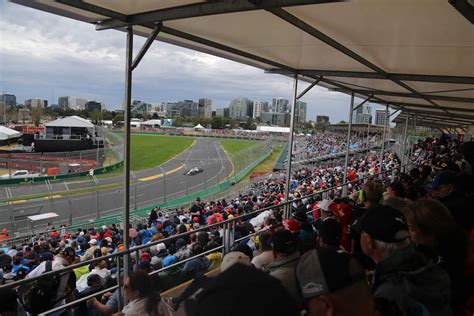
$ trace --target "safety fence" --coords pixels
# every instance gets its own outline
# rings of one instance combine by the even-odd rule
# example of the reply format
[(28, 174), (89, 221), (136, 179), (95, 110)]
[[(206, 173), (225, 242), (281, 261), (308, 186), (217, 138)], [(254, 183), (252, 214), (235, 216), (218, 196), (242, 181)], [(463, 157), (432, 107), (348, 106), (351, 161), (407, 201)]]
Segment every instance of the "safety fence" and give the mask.
[[(79, 151), (61, 152), (27, 153), (0, 153), (0, 169), (4, 169), (5, 175), (0, 180), (0, 185), (4, 185), (33, 182), (40, 182), (48, 180), (67, 179), (88, 175), (92, 169), (94, 174), (102, 174), (114, 170), (123, 164), (123, 143), (119, 135), (101, 128), (107, 145), (105, 147)], [(26, 170), (28, 173), (24, 175), (16, 175), (15, 172)]]
[[(381, 178), (388, 180), (385, 174), (394, 170), (385, 170), (377, 174), (347, 182), (338, 187), (333, 187), (320, 190), (314, 193), (269, 207), (250, 212), (235, 218), (222, 221), (222, 222), (198, 228), (192, 231), (179, 234), (157, 241), (152, 242), (115, 253), (84, 261), (79, 263), (68, 266), (59, 270), (44, 273), (38, 276), (3, 285), (0, 289), (15, 288), (29, 284), (45, 277), (56, 274), (60, 274), (101, 261), (106, 260), (112, 261), (117, 271), (116, 276), (117, 284), (108, 288), (65, 304), (44, 312), (38, 315), (47, 315), (70, 308), (104, 293), (117, 290), (122, 291), (124, 271), (130, 272), (138, 269), (138, 264), (140, 255), (140, 251), (146, 250), (160, 243), (171, 242), (180, 238), (186, 238), (190, 235), (211, 230), (217, 230), (221, 229), (223, 244), (215, 248), (154, 271), (149, 274), (155, 274), (184, 265), (187, 262), (213, 252), (220, 251), (224, 254), (230, 251), (233, 245), (249, 238), (256, 234), (252, 234), (238, 239), (234, 239), (235, 231), (235, 223), (243, 218), (248, 219), (255, 217), (264, 212), (276, 210), (281, 210), (285, 207), (290, 207), (294, 202), (330, 192), (342, 192), (342, 187), (357, 183), (364, 183), (375, 177)], [(123, 305), (123, 297), (121, 292), (119, 292), (119, 311)], [(133, 265), (132, 257), (136, 259)]]
[[(122, 222), (123, 196), (123, 184), (121, 177), (107, 178), (98, 178), (94, 175), (88, 180), (72, 182), (60, 181), (52, 182), (47, 180), (42, 183), (12, 186), (0, 190), (0, 227), (9, 227), (10, 233), (18, 236), (2, 242), (10, 244), (27, 241), (45, 230), (46, 223), (50, 223), (57, 227), (64, 224), (66, 230), (70, 231), (86, 227), (96, 227)], [(200, 159), (173, 160), (167, 171), (160, 167), (158, 173), (148, 176), (131, 173), (131, 222), (147, 217), (152, 208), (159, 206), (163, 209), (172, 209), (187, 205), (198, 197), (209, 199), (231, 198), (246, 190), (246, 184), (238, 183), (254, 168), (271, 155), (273, 143), (269, 140), (229, 155), (230, 162), (220, 157), (204, 157)], [(53, 213), (52, 217), (33, 221), (34, 216), (46, 213)], [(186, 175), (189, 170), (198, 165), (202, 171), (193, 175)]]

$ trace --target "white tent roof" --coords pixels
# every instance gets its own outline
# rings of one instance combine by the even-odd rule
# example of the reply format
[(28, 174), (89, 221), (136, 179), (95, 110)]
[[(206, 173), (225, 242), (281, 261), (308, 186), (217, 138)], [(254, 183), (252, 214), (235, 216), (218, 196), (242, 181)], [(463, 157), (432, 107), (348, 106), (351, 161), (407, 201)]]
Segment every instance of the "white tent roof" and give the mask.
[(201, 124), (197, 124), (199, 125), (194, 126), (194, 129), (204, 129), (204, 128)]
[(8, 128), (4, 126), (0, 126), (0, 140), (6, 140), (8, 139), (20, 137), (22, 134), (21, 132)]
[(157, 119), (153, 119), (151, 120), (145, 121), (144, 124), (147, 125), (159, 125), (163, 124), (161, 122), (161, 120)]
[[(11, 0), (17, 3), (94, 24), (98, 30), (113, 28), (123, 30), (127, 23), (132, 24), (134, 33), (148, 38), (159, 21), (162, 25), (157, 39), (164, 41), (219, 56), (265, 69), (269, 72), (290, 75), (297, 73), (301, 79), (346, 93), (353, 92), (360, 97), (406, 111), (448, 119), (461, 118), (464, 125), (472, 124), (474, 120), (474, 31), (472, 13), (468, 3), (457, 1), (453, 4), (446, 0), (368, 0), (346, 1), (316, 0), (262, 0), (256, 5), (247, 0), (222, 1), (162, 0), (123, 0), (119, 1), (101, 0)], [(455, 7), (460, 2), (465, 4), (465, 8)]]
[(290, 128), (288, 127), (270, 126), (257, 126), (257, 131), (264, 132), (268, 132), (285, 133), (290, 133)]
[(93, 128), (95, 124), (93, 124), (87, 120), (78, 116), (68, 116), (70, 117), (59, 118), (44, 125), (47, 127), (76, 127)]

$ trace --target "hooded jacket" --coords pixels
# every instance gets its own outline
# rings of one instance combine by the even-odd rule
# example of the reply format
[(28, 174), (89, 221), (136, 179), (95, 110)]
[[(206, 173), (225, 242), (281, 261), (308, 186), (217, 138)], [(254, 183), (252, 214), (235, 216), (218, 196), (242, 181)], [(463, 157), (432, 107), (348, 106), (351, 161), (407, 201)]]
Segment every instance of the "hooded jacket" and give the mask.
[(450, 307), (451, 297), (451, 292), (450, 279), (447, 273), (440, 267), (430, 259), (417, 250), (413, 244), (408, 247), (398, 251), (389, 257), (378, 263), (375, 268), (372, 290), (375, 298), (387, 301), (395, 305), (402, 315), (417, 315), (446, 316), (453, 315)]

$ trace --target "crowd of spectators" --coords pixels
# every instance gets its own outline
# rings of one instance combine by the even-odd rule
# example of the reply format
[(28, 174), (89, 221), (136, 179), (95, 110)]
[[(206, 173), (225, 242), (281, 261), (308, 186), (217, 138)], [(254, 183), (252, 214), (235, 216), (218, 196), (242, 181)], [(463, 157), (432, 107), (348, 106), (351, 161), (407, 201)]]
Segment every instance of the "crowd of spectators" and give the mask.
[[(292, 218), (283, 220), (283, 209), (279, 204), (285, 200), (283, 177), (271, 177), (255, 183), (250, 191), (230, 201), (222, 200), (204, 203), (198, 198), (191, 207), (164, 214), (159, 208), (152, 210), (148, 221), (128, 227), (132, 246), (154, 244), (131, 255), (133, 273), (123, 283), (123, 294), (129, 303), (122, 311), (126, 315), (146, 314), (167, 315), (184, 305), (187, 315), (260, 315), (264, 314), (297, 315), (304, 309), (311, 315), (473, 315), (474, 245), (473, 213), (470, 209), (473, 201), (472, 176), (473, 152), (472, 143), (463, 144), (443, 137), (418, 142), (412, 150), (416, 166), (407, 173), (377, 175), (378, 171), (400, 168), (396, 155), (388, 153), (382, 158), (370, 154), (362, 158), (352, 157), (347, 173), (349, 197), (340, 196), (344, 172), (341, 166), (301, 167), (292, 174), (289, 197), (292, 201)], [(52, 261), (51, 270), (123, 250), (123, 230), (114, 224), (110, 226), (67, 233), (55, 231), (26, 245), (13, 246), (0, 250), (2, 284), (41, 275)], [(63, 275), (52, 306), (60, 306), (65, 302), (92, 294), (117, 283), (116, 260), (105, 259), (92, 264), (83, 266)], [(73, 308), (76, 315), (109, 315), (118, 311), (119, 292), (102, 294)], [(25, 291), (19, 287), (16, 291), (11, 288), (0, 289), (2, 314), (21, 312), (24, 304), (18, 303)], [(187, 280), (194, 280), (180, 296), (164, 301), (159, 294)], [(193, 233), (201, 228), (237, 217), (232, 230), (224, 231), (222, 224)], [(226, 239), (235, 245), (223, 258), (221, 247)], [(205, 274), (219, 268), (221, 272), (216, 278)], [(168, 266), (173, 266), (161, 272), (149, 273)], [(361, 179), (372, 175), (368, 183)], [(252, 212), (268, 208), (257, 215)], [(320, 193), (325, 187), (334, 189)]]

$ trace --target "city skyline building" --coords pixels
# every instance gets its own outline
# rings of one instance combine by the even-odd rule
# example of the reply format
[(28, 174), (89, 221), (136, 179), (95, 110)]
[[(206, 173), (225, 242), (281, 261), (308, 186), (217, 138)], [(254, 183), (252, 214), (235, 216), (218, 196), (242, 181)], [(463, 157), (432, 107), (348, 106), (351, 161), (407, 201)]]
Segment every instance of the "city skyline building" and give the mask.
[(17, 95), (11, 94), (1, 94), (0, 97), (0, 102), (3, 102), (6, 107), (13, 107), (17, 105), (16, 96)]
[(86, 99), (75, 96), (69, 96), (68, 98), (68, 102), (69, 108), (76, 110), (85, 110), (85, 104), (86, 104), (88, 100)]
[(290, 118), (290, 113), (286, 113), (266, 112), (262, 112), (261, 117), (261, 121), (270, 125), (283, 126), (289, 126), (291, 117)]
[(37, 98), (31, 98), (33, 99), (28, 99), (24, 101), (24, 105), (29, 108), (33, 109), (34, 108), (44, 108), (48, 106), (48, 101), (43, 99)]
[(254, 101), (253, 104), (253, 113), (252, 118), (257, 118), (261, 117), (261, 113), (264, 112), (268, 112), (269, 110), (269, 105), (267, 101)]
[(253, 101), (250, 100), (244, 97), (240, 97), (231, 101), (229, 106), (230, 116), (230, 117), (235, 118), (239, 118), (252, 117), (253, 115)]
[(376, 110), (375, 115), (375, 124), (378, 125), (384, 126), (388, 117), (388, 112), (385, 110)]
[(198, 100), (198, 116), (200, 117), (211, 118), (212, 116), (212, 100), (207, 98), (202, 98)]
[(330, 124), (330, 120), (329, 116), (321, 115), (317, 115), (316, 118), (316, 123), (319, 124)]
[(301, 101), (297, 100), (295, 106), (295, 123), (302, 123), (306, 122), (307, 104), (306, 102)]
[(270, 110), (270, 112), (281, 113), (289, 112), (289, 100), (286, 99), (281, 97), (277, 97), (279, 98), (273, 98), (272, 100), (272, 104)]

